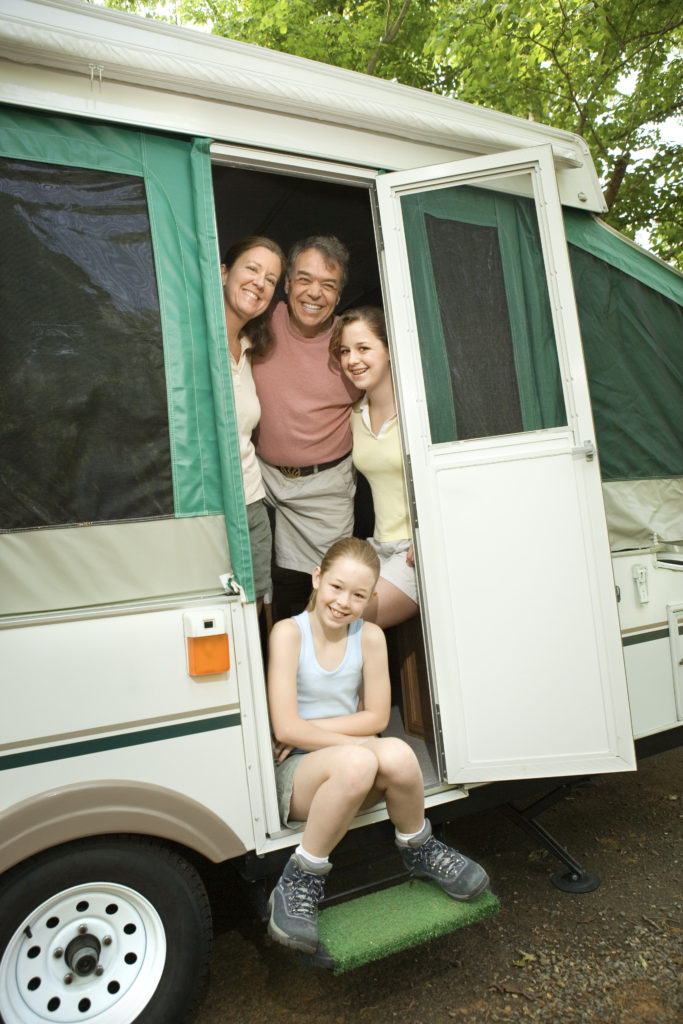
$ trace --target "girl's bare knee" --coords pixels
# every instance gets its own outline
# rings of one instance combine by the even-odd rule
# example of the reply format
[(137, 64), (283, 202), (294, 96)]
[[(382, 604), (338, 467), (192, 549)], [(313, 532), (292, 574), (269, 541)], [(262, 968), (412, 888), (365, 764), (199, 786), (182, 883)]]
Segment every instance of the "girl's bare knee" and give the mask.
[(384, 777), (396, 782), (411, 783), (417, 780), (422, 780), (422, 774), (418, 759), (410, 746), (402, 740), (388, 736), (382, 742), (382, 746), (378, 749), (379, 769)]
[(373, 786), (379, 770), (379, 764), (378, 759), (374, 752), (362, 746), (352, 746), (344, 749), (344, 756), (339, 765), (335, 774), (337, 780), (344, 785), (350, 795), (357, 796), (365, 795)]

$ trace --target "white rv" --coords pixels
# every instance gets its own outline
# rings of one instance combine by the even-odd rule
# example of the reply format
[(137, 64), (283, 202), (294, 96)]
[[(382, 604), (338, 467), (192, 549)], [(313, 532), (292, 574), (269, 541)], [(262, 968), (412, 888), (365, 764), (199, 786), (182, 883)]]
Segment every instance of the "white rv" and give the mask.
[[(266, 233), (284, 245), (311, 233), (336, 233), (352, 250), (351, 278), (342, 305), (381, 300), (387, 311), (419, 577), (422, 636), (398, 632), (395, 724), (422, 748), (430, 813), (445, 822), (495, 783), (566, 779), (635, 768), (634, 741), (659, 736), (675, 743), (683, 722), (683, 450), (680, 433), (683, 278), (595, 220), (605, 206), (587, 146), (569, 133), (368, 77), (69, 0), (4, 0), (0, 14), (0, 695), (0, 1017), (5, 1024), (181, 1022), (192, 1006), (208, 960), (210, 922), (200, 866), (245, 857), (263, 866), (299, 841), (279, 820), (221, 297), (219, 253), (245, 233)], [(381, 807), (358, 818), (357, 829), (387, 818)]]

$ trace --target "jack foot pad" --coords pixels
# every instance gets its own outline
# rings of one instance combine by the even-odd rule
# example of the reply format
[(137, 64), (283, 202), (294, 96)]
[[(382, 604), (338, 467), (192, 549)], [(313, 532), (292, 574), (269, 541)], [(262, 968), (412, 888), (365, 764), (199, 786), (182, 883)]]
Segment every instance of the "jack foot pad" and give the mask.
[(581, 894), (593, 891), (599, 887), (601, 882), (599, 877), (588, 872), (582, 872), (570, 871), (561, 875), (553, 875), (552, 882), (555, 887), (565, 892)]

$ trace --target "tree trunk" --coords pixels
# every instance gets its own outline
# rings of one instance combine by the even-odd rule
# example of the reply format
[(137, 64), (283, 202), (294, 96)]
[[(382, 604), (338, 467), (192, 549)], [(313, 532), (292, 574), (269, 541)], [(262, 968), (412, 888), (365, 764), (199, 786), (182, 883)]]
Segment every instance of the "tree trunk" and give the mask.
[(615, 201), (620, 187), (624, 179), (631, 157), (630, 151), (627, 151), (616, 159), (611, 176), (604, 191), (604, 196), (609, 211), (611, 209)]

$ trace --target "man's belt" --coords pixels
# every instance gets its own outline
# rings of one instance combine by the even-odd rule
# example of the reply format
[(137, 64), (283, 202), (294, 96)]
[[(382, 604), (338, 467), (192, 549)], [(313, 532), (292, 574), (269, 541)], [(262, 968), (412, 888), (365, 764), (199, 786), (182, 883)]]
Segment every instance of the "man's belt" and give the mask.
[(350, 453), (345, 454), (331, 461), (318, 464), (300, 467), (294, 466), (279, 466), (273, 467), (280, 471), (282, 475), (288, 478), (297, 478), (315, 474), (334, 467), (346, 459)]

